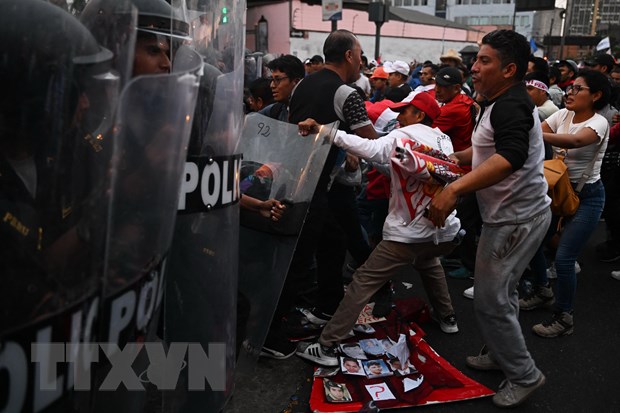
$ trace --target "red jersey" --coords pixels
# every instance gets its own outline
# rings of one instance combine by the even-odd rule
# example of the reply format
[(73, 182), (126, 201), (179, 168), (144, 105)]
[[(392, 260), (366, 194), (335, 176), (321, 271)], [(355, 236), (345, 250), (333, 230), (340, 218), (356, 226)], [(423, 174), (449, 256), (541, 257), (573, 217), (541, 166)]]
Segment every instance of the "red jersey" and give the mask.
[(433, 126), (438, 128), (451, 138), (454, 150), (456, 152), (464, 150), (471, 146), (471, 139), (475, 123), (475, 111), (474, 100), (468, 96), (461, 93), (445, 104), (441, 108), (440, 116), (435, 119)]

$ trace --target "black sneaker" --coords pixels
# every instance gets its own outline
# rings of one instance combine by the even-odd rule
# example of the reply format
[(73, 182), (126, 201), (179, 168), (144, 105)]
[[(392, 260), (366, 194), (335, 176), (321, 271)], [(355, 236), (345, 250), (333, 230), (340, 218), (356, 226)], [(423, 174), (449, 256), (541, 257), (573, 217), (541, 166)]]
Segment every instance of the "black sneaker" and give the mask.
[(261, 350), (260, 356), (274, 359), (281, 360), (287, 359), (293, 355), (294, 355), (297, 347), (296, 344), (291, 342), (284, 338), (280, 337), (276, 338), (272, 338), (268, 337), (264, 345)]
[(451, 334), (457, 333), (459, 331), (455, 314), (450, 314), (439, 321), (439, 324), (441, 329), (444, 333)]
[(459, 331), (455, 314), (450, 314), (440, 320), (434, 310), (435, 309), (431, 309), (430, 315), (432, 319), (439, 323), (442, 332), (449, 334), (453, 334)]
[(339, 361), (337, 355), (337, 347), (335, 346), (330, 347), (324, 346), (318, 342), (314, 343), (303, 342), (298, 345), (296, 353), (299, 357), (303, 358), (317, 364), (330, 367), (339, 365)]
[(329, 322), (333, 315), (321, 311), (316, 308), (310, 309), (302, 309), (301, 312), (304, 315), (308, 322), (318, 326), (323, 326)]

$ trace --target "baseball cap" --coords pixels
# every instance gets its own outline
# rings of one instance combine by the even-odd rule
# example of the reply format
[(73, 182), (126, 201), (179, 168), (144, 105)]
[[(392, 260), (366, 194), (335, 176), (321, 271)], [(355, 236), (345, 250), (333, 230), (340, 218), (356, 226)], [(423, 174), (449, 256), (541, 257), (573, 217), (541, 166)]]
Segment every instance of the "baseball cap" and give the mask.
[(401, 102), (394, 103), (388, 106), (392, 111), (401, 111), (409, 105), (412, 105), (426, 114), (433, 122), (440, 114), (440, 109), (435, 99), (427, 92), (412, 92)]
[(311, 63), (324, 63), (324, 60), (322, 56), (320, 55), (314, 55), (309, 59)]
[(435, 81), (438, 85), (442, 86), (461, 85), (462, 83), (462, 76), (459, 70), (455, 68), (451, 67), (445, 67), (438, 71), (435, 77)]
[(397, 61), (392, 62), (389, 66), (385, 65), (384, 64), (384, 69), (387, 74), (397, 72), (403, 74), (404, 76), (408, 76), (409, 74), (410, 68), (408, 64), (406, 62), (397, 60)]
[(608, 66), (607, 67), (610, 72), (611, 71), (616, 63), (612, 55), (606, 54), (599, 54), (594, 57), (593, 61), (594, 65)]
[(312, 62), (310, 58), (308, 58), (304, 61), (304, 65), (308, 65), (312, 64)]
[(369, 78), (374, 79), (386, 79), (388, 78), (388, 74), (385, 71), (383, 67), (377, 67), (373, 72), (371, 77)]
[(570, 66), (575, 74), (578, 72), (578, 66), (576, 62), (572, 60), (568, 59), (566, 60), (560, 60), (558, 64), (560, 66)]

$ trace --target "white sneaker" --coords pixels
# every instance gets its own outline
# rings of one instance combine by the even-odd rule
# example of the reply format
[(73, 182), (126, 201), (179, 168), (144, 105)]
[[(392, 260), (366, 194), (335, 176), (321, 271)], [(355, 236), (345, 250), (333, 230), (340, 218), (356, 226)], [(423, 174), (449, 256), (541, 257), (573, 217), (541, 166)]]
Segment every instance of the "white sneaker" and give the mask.
[[(553, 262), (550, 267), (546, 270), (547, 272), (547, 278), (550, 279), (557, 279), (557, 272), (555, 267), (555, 263)], [(575, 274), (580, 274), (581, 270), (580, 264), (576, 261), (575, 262)]]
[(463, 292), (463, 296), (469, 299), (474, 299), (474, 288), (473, 286), (467, 289)]
[(339, 363), (336, 352), (336, 347), (326, 347), (317, 342), (313, 343), (303, 342), (298, 345), (296, 353), (300, 357), (320, 365), (330, 367), (338, 366)]
[(616, 270), (618, 271), (612, 271), (611, 273), (611, 277), (615, 279), (620, 281), (620, 270)]

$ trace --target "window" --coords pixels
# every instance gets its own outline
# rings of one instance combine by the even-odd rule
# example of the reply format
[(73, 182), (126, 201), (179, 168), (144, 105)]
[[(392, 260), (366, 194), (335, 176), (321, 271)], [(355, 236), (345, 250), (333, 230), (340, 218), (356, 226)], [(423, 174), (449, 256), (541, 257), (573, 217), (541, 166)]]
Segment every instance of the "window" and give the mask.
[(486, 16), (481, 16), (480, 19), (480, 25), (486, 25), (490, 24), (490, 17)]
[(420, 0), (420, 5), (424, 6), (428, 6), (428, 0)]
[(412, 0), (403, 0), (403, 5), (404, 7), (408, 7), (412, 6)]

